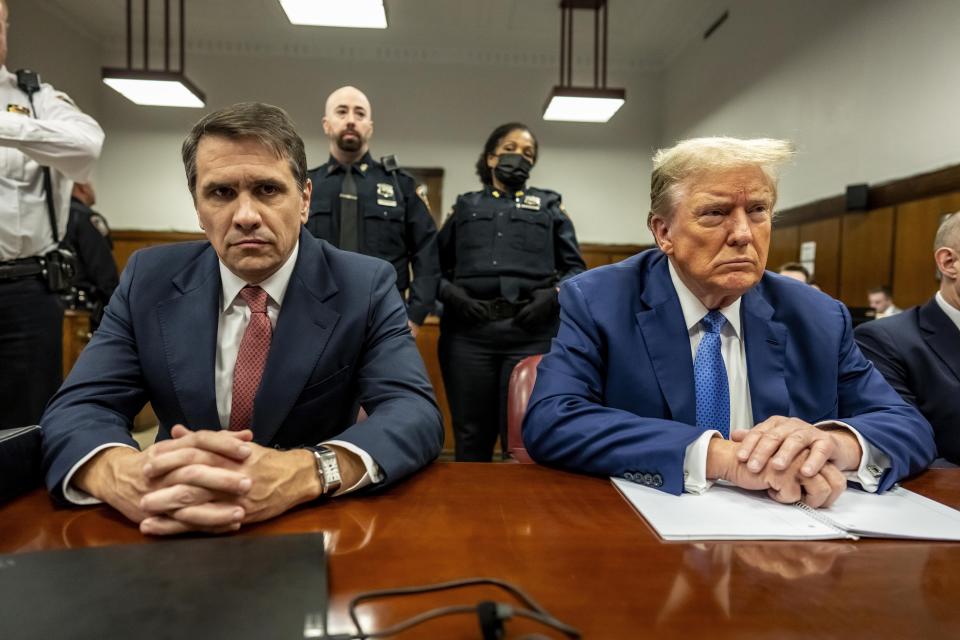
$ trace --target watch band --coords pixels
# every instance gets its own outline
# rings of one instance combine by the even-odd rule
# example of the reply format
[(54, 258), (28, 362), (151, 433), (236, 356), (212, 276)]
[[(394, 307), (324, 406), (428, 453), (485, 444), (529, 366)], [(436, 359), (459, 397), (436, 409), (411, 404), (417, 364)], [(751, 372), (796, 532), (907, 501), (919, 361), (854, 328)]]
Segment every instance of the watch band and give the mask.
[(335, 453), (330, 447), (319, 445), (321, 446), (306, 446), (304, 447), (312, 452), (315, 458), (318, 476), (321, 481), (321, 495), (325, 496), (334, 494), (341, 487), (341, 478), (338, 461)]

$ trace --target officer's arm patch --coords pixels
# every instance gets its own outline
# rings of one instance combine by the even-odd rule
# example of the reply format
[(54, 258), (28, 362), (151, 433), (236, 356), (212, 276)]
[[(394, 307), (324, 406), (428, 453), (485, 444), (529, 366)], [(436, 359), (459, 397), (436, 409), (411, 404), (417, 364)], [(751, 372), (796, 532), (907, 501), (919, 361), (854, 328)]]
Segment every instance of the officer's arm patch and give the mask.
[(79, 109), (75, 103), (67, 94), (60, 92), (55, 92), (54, 94), (56, 98), (61, 100), (65, 102), (73, 107)]
[(429, 201), (427, 195), (427, 188), (425, 184), (420, 184), (416, 187), (415, 191), (418, 197), (419, 197), (426, 207), (428, 212), (432, 213)]

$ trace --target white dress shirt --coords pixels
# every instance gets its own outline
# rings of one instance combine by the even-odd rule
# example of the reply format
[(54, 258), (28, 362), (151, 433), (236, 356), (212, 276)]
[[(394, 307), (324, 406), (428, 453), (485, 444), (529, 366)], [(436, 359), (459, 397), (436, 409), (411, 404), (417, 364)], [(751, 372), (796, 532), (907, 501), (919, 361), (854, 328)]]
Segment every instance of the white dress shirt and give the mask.
[[(230, 422), (234, 368), (242, 339), (251, 315), (249, 308), (238, 292), (248, 283), (231, 272), (221, 261), (219, 265), (221, 280), (221, 301), (218, 328), (217, 350), (214, 370), (217, 410), (221, 429), (227, 429)], [(271, 324), (275, 328), (283, 301), (296, 261), (299, 249), (298, 243), (287, 260), (278, 271), (257, 285), (264, 289), (268, 295), (267, 314)], [(338, 440), (329, 440), (323, 445), (340, 447), (360, 457), (367, 472), (352, 486), (343, 486), (333, 495), (342, 495), (382, 480), (379, 467), (367, 452), (351, 443)], [(109, 443), (96, 448), (75, 464), (64, 479), (63, 490), (67, 500), (76, 504), (95, 504), (101, 501), (69, 485), (74, 473), (85, 463), (101, 450), (117, 446), (130, 446), (125, 443)]]
[(936, 302), (941, 309), (947, 316), (957, 327), (960, 331), (960, 309), (955, 308), (949, 303), (945, 299), (940, 291), (938, 291), (935, 296)]
[[(733, 303), (719, 311), (727, 320), (721, 330), (721, 354), (727, 371), (730, 406), (730, 432), (740, 429), (750, 429), (754, 426), (744, 337), (740, 311), (741, 299), (737, 298)], [(875, 492), (884, 471), (890, 467), (889, 457), (866, 441), (855, 429), (840, 421), (823, 421), (814, 426), (837, 425), (849, 429), (857, 438), (863, 452), (859, 469), (855, 472), (847, 472), (848, 479), (859, 482), (866, 491)], [(722, 437), (718, 430), (706, 430), (700, 437), (687, 446), (684, 459), (684, 490), (691, 493), (703, 493), (713, 484), (706, 477), (706, 462), (709, 443), (713, 437)], [(680, 279), (671, 261), (667, 262), (673, 286), (677, 292), (690, 340), (691, 360), (695, 359), (697, 349), (703, 336), (702, 319), (709, 311)]]
[(898, 314), (903, 311), (895, 305), (891, 303), (885, 311), (876, 313), (875, 319), (887, 318)]
[(73, 180), (85, 181), (89, 179), (101, 150), (105, 134), (94, 119), (80, 111), (67, 95), (44, 83), (33, 96), (34, 114), (27, 95), (18, 86), (15, 74), (0, 65), (0, 120), (0, 262), (41, 255), (55, 248), (45, 196), (41, 164), (51, 167), (52, 191), (60, 238), (64, 238), (67, 222)]

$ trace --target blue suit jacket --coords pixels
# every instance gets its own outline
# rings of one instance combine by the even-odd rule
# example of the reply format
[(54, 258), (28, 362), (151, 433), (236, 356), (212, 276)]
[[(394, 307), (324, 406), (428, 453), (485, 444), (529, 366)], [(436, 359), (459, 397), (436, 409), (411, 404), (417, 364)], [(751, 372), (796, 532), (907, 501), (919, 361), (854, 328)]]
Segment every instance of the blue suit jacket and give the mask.
[[(614, 265), (591, 270), (565, 282), (560, 290), (561, 326), (550, 353), (542, 360), (522, 430), (527, 450), (536, 461), (589, 473), (619, 476), (628, 472), (661, 474), (663, 490), (677, 494), (683, 491), (683, 461), (686, 447), (703, 432), (696, 424), (695, 388), (689, 338), (679, 300), (669, 275), (667, 257), (655, 248)], [(776, 415), (796, 417), (812, 423), (829, 419), (843, 420), (890, 457), (893, 465), (881, 480), (880, 489), (885, 490), (901, 477), (924, 469), (935, 456), (930, 424), (912, 407), (904, 402), (862, 355), (853, 341), (850, 316), (842, 304), (803, 284), (768, 272), (742, 299), (741, 312), (754, 423)]]
[[(395, 285), (395, 271), (382, 260), (338, 250), (301, 229), (298, 256), (275, 328), (263, 378), (255, 400), (253, 424), (254, 441), (262, 445), (289, 448), (336, 438), (354, 444), (369, 453), (380, 467), (388, 483), (421, 468), (437, 456), (444, 440), (441, 420), (425, 368), (407, 326), (407, 314)], [(219, 429), (214, 374), (221, 287), (218, 257), (208, 242), (192, 242), (146, 249), (133, 254), (96, 333), (41, 419), (44, 435), (44, 462), (48, 488), (59, 496), (63, 478), (78, 461), (99, 445), (112, 442), (135, 444), (129, 432), (133, 418), (149, 400), (160, 422), (159, 439), (168, 438), (173, 424), (181, 423), (193, 429)], [(370, 417), (354, 425), (359, 401)]]

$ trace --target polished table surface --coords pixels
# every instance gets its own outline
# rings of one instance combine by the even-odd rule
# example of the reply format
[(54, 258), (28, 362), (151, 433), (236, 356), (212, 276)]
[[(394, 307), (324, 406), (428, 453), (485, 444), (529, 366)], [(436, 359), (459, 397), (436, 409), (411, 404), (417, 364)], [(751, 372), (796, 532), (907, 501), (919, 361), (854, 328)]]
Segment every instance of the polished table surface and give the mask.
[[(561, 620), (580, 629), (586, 638), (690, 637), (719, 638), (960, 638), (960, 544), (895, 541), (665, 543), (647, 526), (606, 479), (580, 476), (533, 465), (436, 463), (404, 482), (373, 495), (343, 498), (298, 509), (272, 521), (251, 526), (236, 535), (257, 535), (317, 531), (328, 531), (332, 631), (352, 631), (344, 608), (351, 597), (367, 590), (421, 584), (474, 576), (495, 577), (515, 583)], [(0, 507), (0, 553), (127, 543), (154, 543), (107, 507), (59, 509), (39, 490)], [(472, 588), (456, 593), (419, 596), (361, 607), (361, 619), (370, 631), (431, 607), (491, 599), (510, 601), (509, 596), (488, 588)], [(904, 484), (907, 488), (960, 508), (960, 470), (932, 470)], [(478, 638), (477, 624), (462, 616), (427, 624), (402, 637)], [(508, 637), (547, 631), (533, 623), (516, 619), (507, 624)]]

